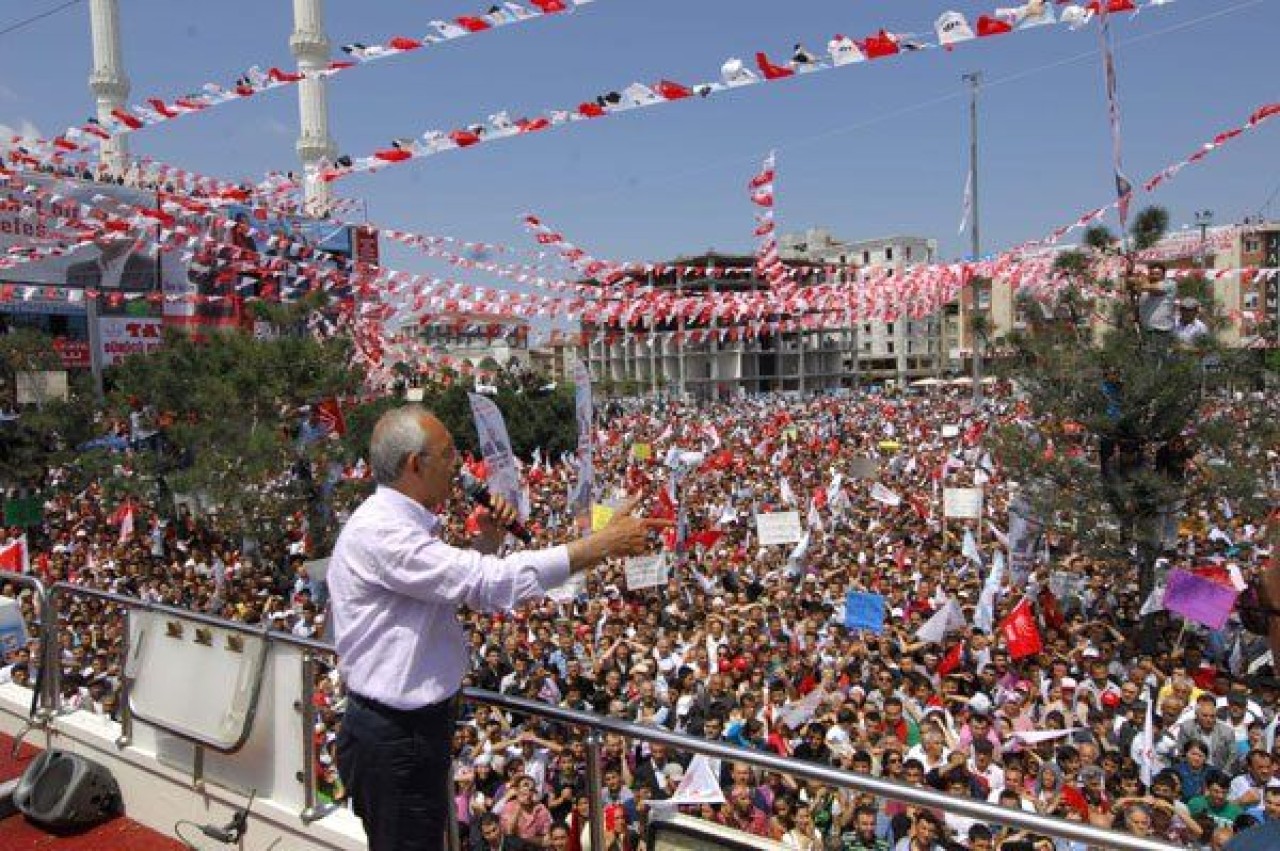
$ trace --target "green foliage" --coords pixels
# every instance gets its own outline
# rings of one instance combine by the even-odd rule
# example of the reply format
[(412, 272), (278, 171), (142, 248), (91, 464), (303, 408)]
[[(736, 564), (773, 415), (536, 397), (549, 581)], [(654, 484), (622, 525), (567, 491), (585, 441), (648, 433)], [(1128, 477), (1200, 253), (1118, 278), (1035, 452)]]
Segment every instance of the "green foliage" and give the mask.
[[(237, 332), (215, 334), (203, 340), (168, 332), (164, 347), (146, 356), (133, 356), (109, 372), (108, 408), (120, 417), (139, 405), (152, 410), (165, 435), (166, 451), (137, 453), (135, 468), (139, 474), (132, 481), (114, 482), (123, 490), (151, 488), (155, 476), (164, 476), (172, 490), (200, 494), (249, 527), (270, 527), (285, 515), (306, 505), (312, 494), (301, 491), (279, 496), (256, 489), (259, 484), (289, 468), (297, 453), (298, 406), (358, 391), (362, 376), (349, 366), (349, 342), (337, 339), (320, 342), (307, 335), (291, 335), (263, 341)], [(342, 453), (326, 441), (309, 447), (310, 453)], [(109, 455), (99, 461), (114, 463)]]
[(92, 437), (92, 386), (87, 374), (74, 372), (69, 373), (69, 398), (65, 400), (48, 399), (19, 409), (16, 403), (17, 373), (62, 369), (60, 358), (54, 349), (52, 337), (24, 329), (0, 337), (0, 407), (17, 415), (0, 423), (0, 482), (9, 485), (33, 485), (40, 479), (50, 463), (65, 459), (73, 447)]
[[(1259, 384), (1258, 361), (1247, 352), (1224, 349), (1214, 337), (1198, 342), (1194, 349), (1177, 346), (1171, 336), (1137, 330), (1136, 301), (1119, 300), (1107, 329), (1097, 335), (1081, 321), (1091, 313), (1077, 291), (1069, 288), (1059, 298), (1050, 320), (1032, 322), (1028, 330), (1009, 338), (1018, 355), (1004, 368), (1037, 413), (1036, 423), (1006, 427), (995, 436), (996, 450), (1011, 479), (1020, 482), (1040, 518), (1069, 532), (1087, 551), (1124, 562), (1137, 552), (1142, 594), (1151, 588), (1158, 516), (1189, 496), (1215, 504), (1223, 496), (1241, 508), (1258, 510), (1257, 453), (1280, 440), (1278, 426), (1266, 417), (1264, 403), (1245, 393), (1229, 414), (1221, 401), (1237, 390), (1251, 390)], [(1169, 220), (1162, 209), (1143, 210), (1133, 224), (1134, 247), (1157, 240)], [(1057, 265), (1082, 285), (1094, 286), (1085, 254), (1061, 254)], [(1203, 280), (1187, 280), (1183, 295), (1196, 295), (1207, 309), (1212, 305), (1211, 292)], [(1184, 465), (1166, 462), (1180, 452), (1195, 456), (1197, 475), (1185, 479), (1176, 472)], [(1085, 240), (1094, 249), (1112, 242), (1099, 233)], [(1106, 476), (1101, 470), (1104, 453), (1108, 459)], [(1040, 307), (1027, 305), (1033, 318)]]
[(1156, 206), (1150, 206), (1140, 211), (1134, 220), (1130, 228), (1134, 251), (1141, 251), (1147, 250), (1157, 244), (1167, 231), (1169, 223), (1169, 215), (1166, 209)]

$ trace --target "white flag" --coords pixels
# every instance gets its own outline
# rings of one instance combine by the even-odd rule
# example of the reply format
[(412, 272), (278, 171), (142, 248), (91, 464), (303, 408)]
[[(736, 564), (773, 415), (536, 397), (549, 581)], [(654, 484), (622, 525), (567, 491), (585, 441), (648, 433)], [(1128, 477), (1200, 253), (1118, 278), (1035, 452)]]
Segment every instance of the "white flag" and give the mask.
[(998, 594), (1003, 583), (1005, 568), (1004, 552), (998, 548), (993, 557), (992, 569), (984, 583), (974, 615), (974, 624), (990, 635), (993, 631), (995, 620), (995, 608)]
[(592, 432), (593, 406), (590, 374), (586, 366), (579, 360), (575, 359), (573, 363), (572, 372), (575, 389), (575, 404), (578, 433), (577, 459), (578, 463), (578, 481), (569, 498), (570, 507), (577, 516), (584, 516), (590, 513), (594, 483)]
[(470, 402), (481, 451), (487, 472), (487, 483), (490, 490), (518, 509), (521, 520), (527, 519), (529, 511), (528, 501), (523, 496), (515, 458), (502, 414), (496, 404), (485, 396), (469, 392), (468, 397)]
[(935, 22), (935, 30), (940, 44), (946, 48), (960, 42), (971, 40), (975, 37), (972, 28), (963, 14), (955, 11), (950, 11), (942, 14)]
[(929, 643), (942, 644), (947, 634), (965, 627), (967, 623), (959, 606), (952, 599), (947, 599), (946, 603), (924, 624), (920, 628), (916, 634), (916, 639)]
[(973, 188), (973, 177), (971, 171), (966, 181), (962, 205), (962, 218), (958, 230), (958, 234), (963, 234), (968, 226), (970, 218), (972, 214)]
[(1147, 695), (1145, 720), (1143, 729), (1139, 736), (1135, 738), (1132, 748), (1132, 757), (1139, 764), (1140, 772), (1140, 778), (1145, 785), (1149, 786), (1153, 777), (1158, 773), (1154, 742), (1153, 711), (1154, 695), (1149, 691)]
[(798, 504), (794, 493), (787, 478), (785, 476), (780, 479), (780, 499), (783, 504), (794, 507)]
[(966, 529), (964, 535), (962, 547), (962, 555), (977, 564), (982, 565), (982, 558), (976, 540), (971, 530)]
[(876, 481), (871, 488), (870, 495), (872, 499), (892, 507), (898, 507), (901, 503), (901, 497), (881, 483)]
[(664, 803), (671, 804), (716, 804), (725, 803), (725, 798), (719, 782), (719, 760), (700, 755), (696, 755), (691, 762), (673, 796)]

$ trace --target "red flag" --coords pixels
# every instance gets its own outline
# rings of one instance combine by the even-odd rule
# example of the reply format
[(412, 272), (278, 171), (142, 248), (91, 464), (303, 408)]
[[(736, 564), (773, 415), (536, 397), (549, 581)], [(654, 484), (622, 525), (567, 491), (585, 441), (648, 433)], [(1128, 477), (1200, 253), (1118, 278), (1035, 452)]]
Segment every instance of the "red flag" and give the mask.
[(756, 54), (756, 62), (758, 67), (765, 79), (770, 80), (780, 79), (794, 75), (795, 71), (784, 66), (774, 65), (762, 51)]
[(6, 570), (17, 573), (29, 573), (29, 558), (26, 535), (24, 535), (0, 549), (0, 569)]
[(964, 652), (964, 643), (960, 642), (955, 645), (947, 652), (939, 663), (937, 670), (940, 676), (946, 676), (956, 670), (961, 666)]
[(687, 539), (688, 543), (708, 549), (714, 546), (723, 535), (723, 532), (719, 530), (703, 530), (689, 535)]
[(138, 130), (144, 126), (142, 121), (127, 111), (121, 108), (116, 108), (111, 110), (111, 116), (132, 130)]
[(454, 130), (449, 133), (449, 137), (458, 147), (463, 148), (476, 144), (480, 141), (480, 137), (475, 133), (469, 130)]
[(422, 47), (422, 42), (408, 37), (396, 36), (391, 39), (388, 43), (391, 48), (403, 51), (408, 51), (420, 48)]
[(398, 162), (410, 159), (413, 155), (412, 151), (396, 148), (376, 150), (373, 156), (377, 159), (388, 162)]
[(482, 19), (477, 17), (467, 16), (461, 16), (455, 19), (458, 25), (470, 32), (479, 32), (490, 28), (490, 24)]
[(584, 102), (578, 106), (578, 112), (585, 117), (590, 118), (603, 116), (605, 113), (604, 109), (596, 103)]
[(985, 15), (978, 17), (976, 28), (976, 32), (979, 37), (986, 37), (1009, 33), (1014, 28), (1011, 24), (1002, 20)]
[(566, 11), (566, 6), (563, 0), (530, 0), (530, 3), (540, 9), (543, 14), (552, 14)]
[(999, 625), (999, 631), (1005, 641), (1011, 659), (1015, 660), (1037, 654), (1042, 650), (1043, 644), (1029, 600), (1024, 598)]
[(679, 83), (663, 79), (654, 87), (659, 95), (668, 100), (676, 100), (691, 97), (692, 91), (687, 87)]
[(869, 36), (861, 45), (863, 52), (869, 60), (893, 55), (900, 53), (896, 38), (885, 30), (881, 30), (877, 35)]
[(657, 519), (675, 521), (677, 517), (677, 507), (675, 503), (672, 499), (666, 487), (662, 487), (658, 489), (657, 501), (657, 505), (650, 514), (653, 519)]
[(336, 434), (340, 437), (345, 436), (347, 430), (340, 403), (336, 397), (331, 397), (317, 403), (314, 409), (315, 417), (325, 428), (327, 434)]

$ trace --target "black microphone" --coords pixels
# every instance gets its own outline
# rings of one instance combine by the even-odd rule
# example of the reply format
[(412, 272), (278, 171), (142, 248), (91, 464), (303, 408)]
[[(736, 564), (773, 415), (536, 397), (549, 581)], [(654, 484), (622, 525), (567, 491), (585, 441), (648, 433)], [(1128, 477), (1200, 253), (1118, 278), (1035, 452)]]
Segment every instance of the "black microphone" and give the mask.
[[(474, 476), (464, 471), (460, 476), (462, 490), (471, 501), (480, 506), (492, 510), (493, 506), (492, 496), (486, 484)], [(530, 544), (532, 540), (532, 534), (517, 517), (503, 527), (506, 531), (525, 544)]]

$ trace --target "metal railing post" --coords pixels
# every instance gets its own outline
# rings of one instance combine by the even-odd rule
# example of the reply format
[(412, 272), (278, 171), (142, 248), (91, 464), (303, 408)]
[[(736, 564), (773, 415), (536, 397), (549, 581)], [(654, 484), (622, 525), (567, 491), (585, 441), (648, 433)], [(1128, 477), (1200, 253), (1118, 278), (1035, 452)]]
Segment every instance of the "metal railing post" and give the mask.
[(451, 761), (446, 778), (447, 800), (446, 823), (446, 848), (450, 851), (462, 851), (462, 838), (459, 831), (459, 824), (457, 816), (457, 796), (454, 778), (455, 764)]
[(295, 708), (301, 715), (303, 763), (300, 779), (304, 787), (304, 809), (300, 815), (303, 823), (309, 823), (316, 818), (317, 793), (316, 789), (315, 766), (316, 759), (314, 730), (315, 726), (314, 697), (314, 661), (310, 652), (304, 651), (302, 655), (302, 693), (299, 701), (295, 704)]
[(600, 734), (592, 729), (586, 740), (587, 762), (587, 783), (590, 799), (589, 816), (590, 820), (591, 846), (594, 851), (605, 851), (603, 790), (601, 757), (602, 741)]

